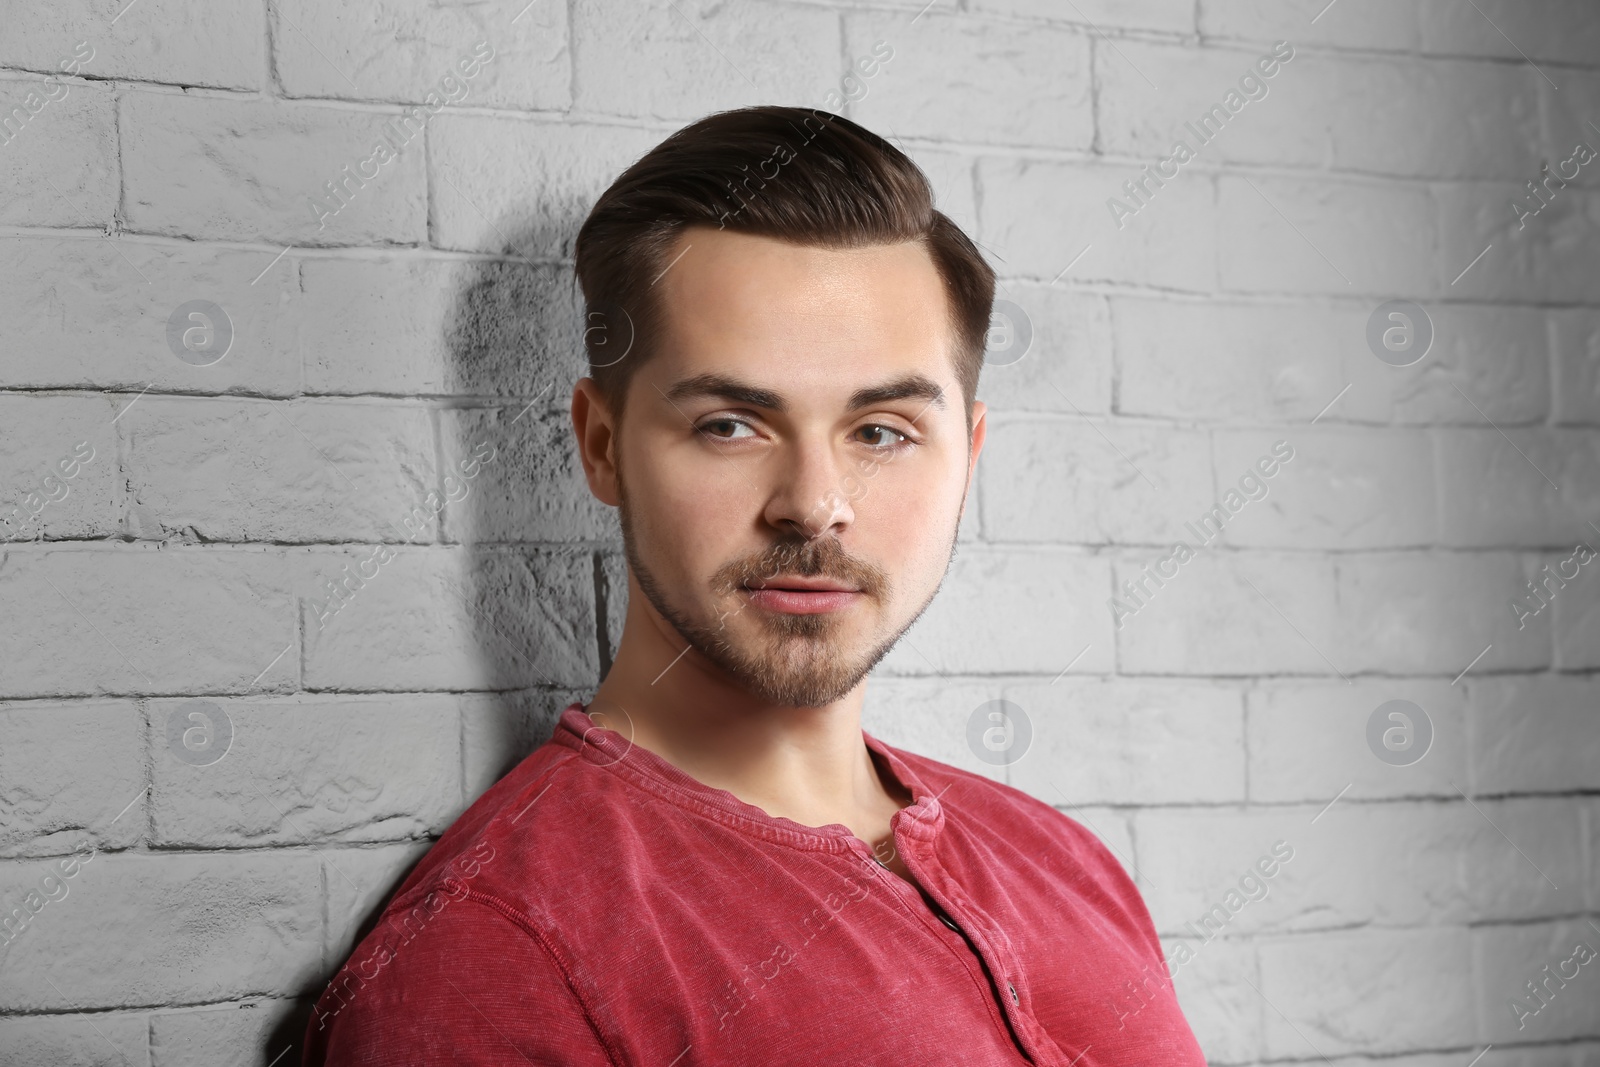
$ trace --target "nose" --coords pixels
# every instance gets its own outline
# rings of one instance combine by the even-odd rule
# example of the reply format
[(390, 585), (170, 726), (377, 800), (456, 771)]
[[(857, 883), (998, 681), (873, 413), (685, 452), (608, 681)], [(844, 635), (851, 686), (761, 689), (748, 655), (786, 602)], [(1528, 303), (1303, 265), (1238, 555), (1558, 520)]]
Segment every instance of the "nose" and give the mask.
[(830, 533), (840, 535), (853, 521), (852, 490), (859, 492), (853, 479), (857, 477), (824, 442), (794, 443), (780, 462), (777, 479), (763, 516), (770, 525), (786, 533), (799, 533), (809, 540)]

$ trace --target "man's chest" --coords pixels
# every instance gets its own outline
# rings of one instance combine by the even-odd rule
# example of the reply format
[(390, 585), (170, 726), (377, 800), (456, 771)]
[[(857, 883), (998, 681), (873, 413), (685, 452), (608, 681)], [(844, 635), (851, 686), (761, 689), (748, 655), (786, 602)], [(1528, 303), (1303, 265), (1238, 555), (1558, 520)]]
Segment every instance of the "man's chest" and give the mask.
[(746, 1061), (758, 1052), (762, 1063), (956, 1063), (976, 1065), (1165, 1063), (1203, 1065), (1198, 1047), (1148, 1048), (1138, 1043), (1139, 1031), (1188, 1034), (1174, 1001), (1152, 1001), (1133, 1021), (1117, 996), (1123, 980), (1150, 970), (1148, 954), (1109, 917), (1082, 914), (1087, 903), (1056, 886), (1014, 877), (1010, 887), (957, 878), (931, 854), (874, 853), (862, 843), (860, 851), (774, 867), (753, 863), (725, 883), (726, 869), (675, 880), (652, 902), (610, 912), (620, 920), (607, 937), (571, 946), (575, 977), (598, 1002), (612, 1006), (611, 1036), (638, 1063), (677, 1061), (678, 1067)]

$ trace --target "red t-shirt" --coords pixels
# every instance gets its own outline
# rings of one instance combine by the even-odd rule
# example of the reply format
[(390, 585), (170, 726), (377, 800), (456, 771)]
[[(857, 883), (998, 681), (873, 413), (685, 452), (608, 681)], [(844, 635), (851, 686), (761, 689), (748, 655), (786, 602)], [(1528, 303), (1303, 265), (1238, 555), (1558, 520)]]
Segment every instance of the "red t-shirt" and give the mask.
[(915, 799), (893, 817), (894, 845), (919, 884), (915, 887), (878, 863), (869, 846), (842, 824), (811, 827), (766, 812), (698, 781), (612, 730), (600, 728), (577, 702), (564, 710), (552, 738), (474, 802), (413, 871), (317, 1003), (307, 1034), (306, 1067), (468, 1067), (530, 1063), (545, 1067), (696, 1067), (700, 1065), (1014, 1065), (1204, 1067), (1205, 1059), (1176, 1001), (1153, 924), (1135, 885), (1102, 843), (1079, 823), (1015, 788), (885, 744), (862, 731), (869, 752)]

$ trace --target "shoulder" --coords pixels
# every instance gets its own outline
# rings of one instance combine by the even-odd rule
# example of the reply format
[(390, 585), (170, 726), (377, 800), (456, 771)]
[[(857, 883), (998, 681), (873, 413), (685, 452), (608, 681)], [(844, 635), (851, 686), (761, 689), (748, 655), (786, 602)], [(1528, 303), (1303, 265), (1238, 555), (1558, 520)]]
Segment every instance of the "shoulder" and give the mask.
[(417, 1067), (486, 1067), (526, 1058), (529, 1062), (608, 1067), (614, 1062), (592, 1024), (589, 1009), (574, 992), (564, 968), (534, 931), (470, 892), (460, 897), (432, 895), (418, 913), (399, 916), (390, 912), (339, 971), (314, 1006), (306, 1035), (306, 1067), (363, 1067), (402, 1063)]

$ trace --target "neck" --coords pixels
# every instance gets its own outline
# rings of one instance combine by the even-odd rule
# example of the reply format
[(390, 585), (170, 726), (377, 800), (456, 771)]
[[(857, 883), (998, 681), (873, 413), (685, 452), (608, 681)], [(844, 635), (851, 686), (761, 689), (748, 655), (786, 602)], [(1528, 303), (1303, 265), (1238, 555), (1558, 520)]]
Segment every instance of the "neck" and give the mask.
[(839, 822), (854, 829), (870, 825), (891, 801), (896, 809), (912, 799), (896, 786), (881, 779), (861, 736), (860, 714), (866, 680), (836, 701), (816, 707), (779, 706), (755, 697), (724, 670), (685, 644), (678, 632), (656, 613), (630, 576), (629, 607), (617, 656), (587, 710), (597, 724), (616, 731), (709, 787), (723, 789), (772, 815), (815, 827)]

